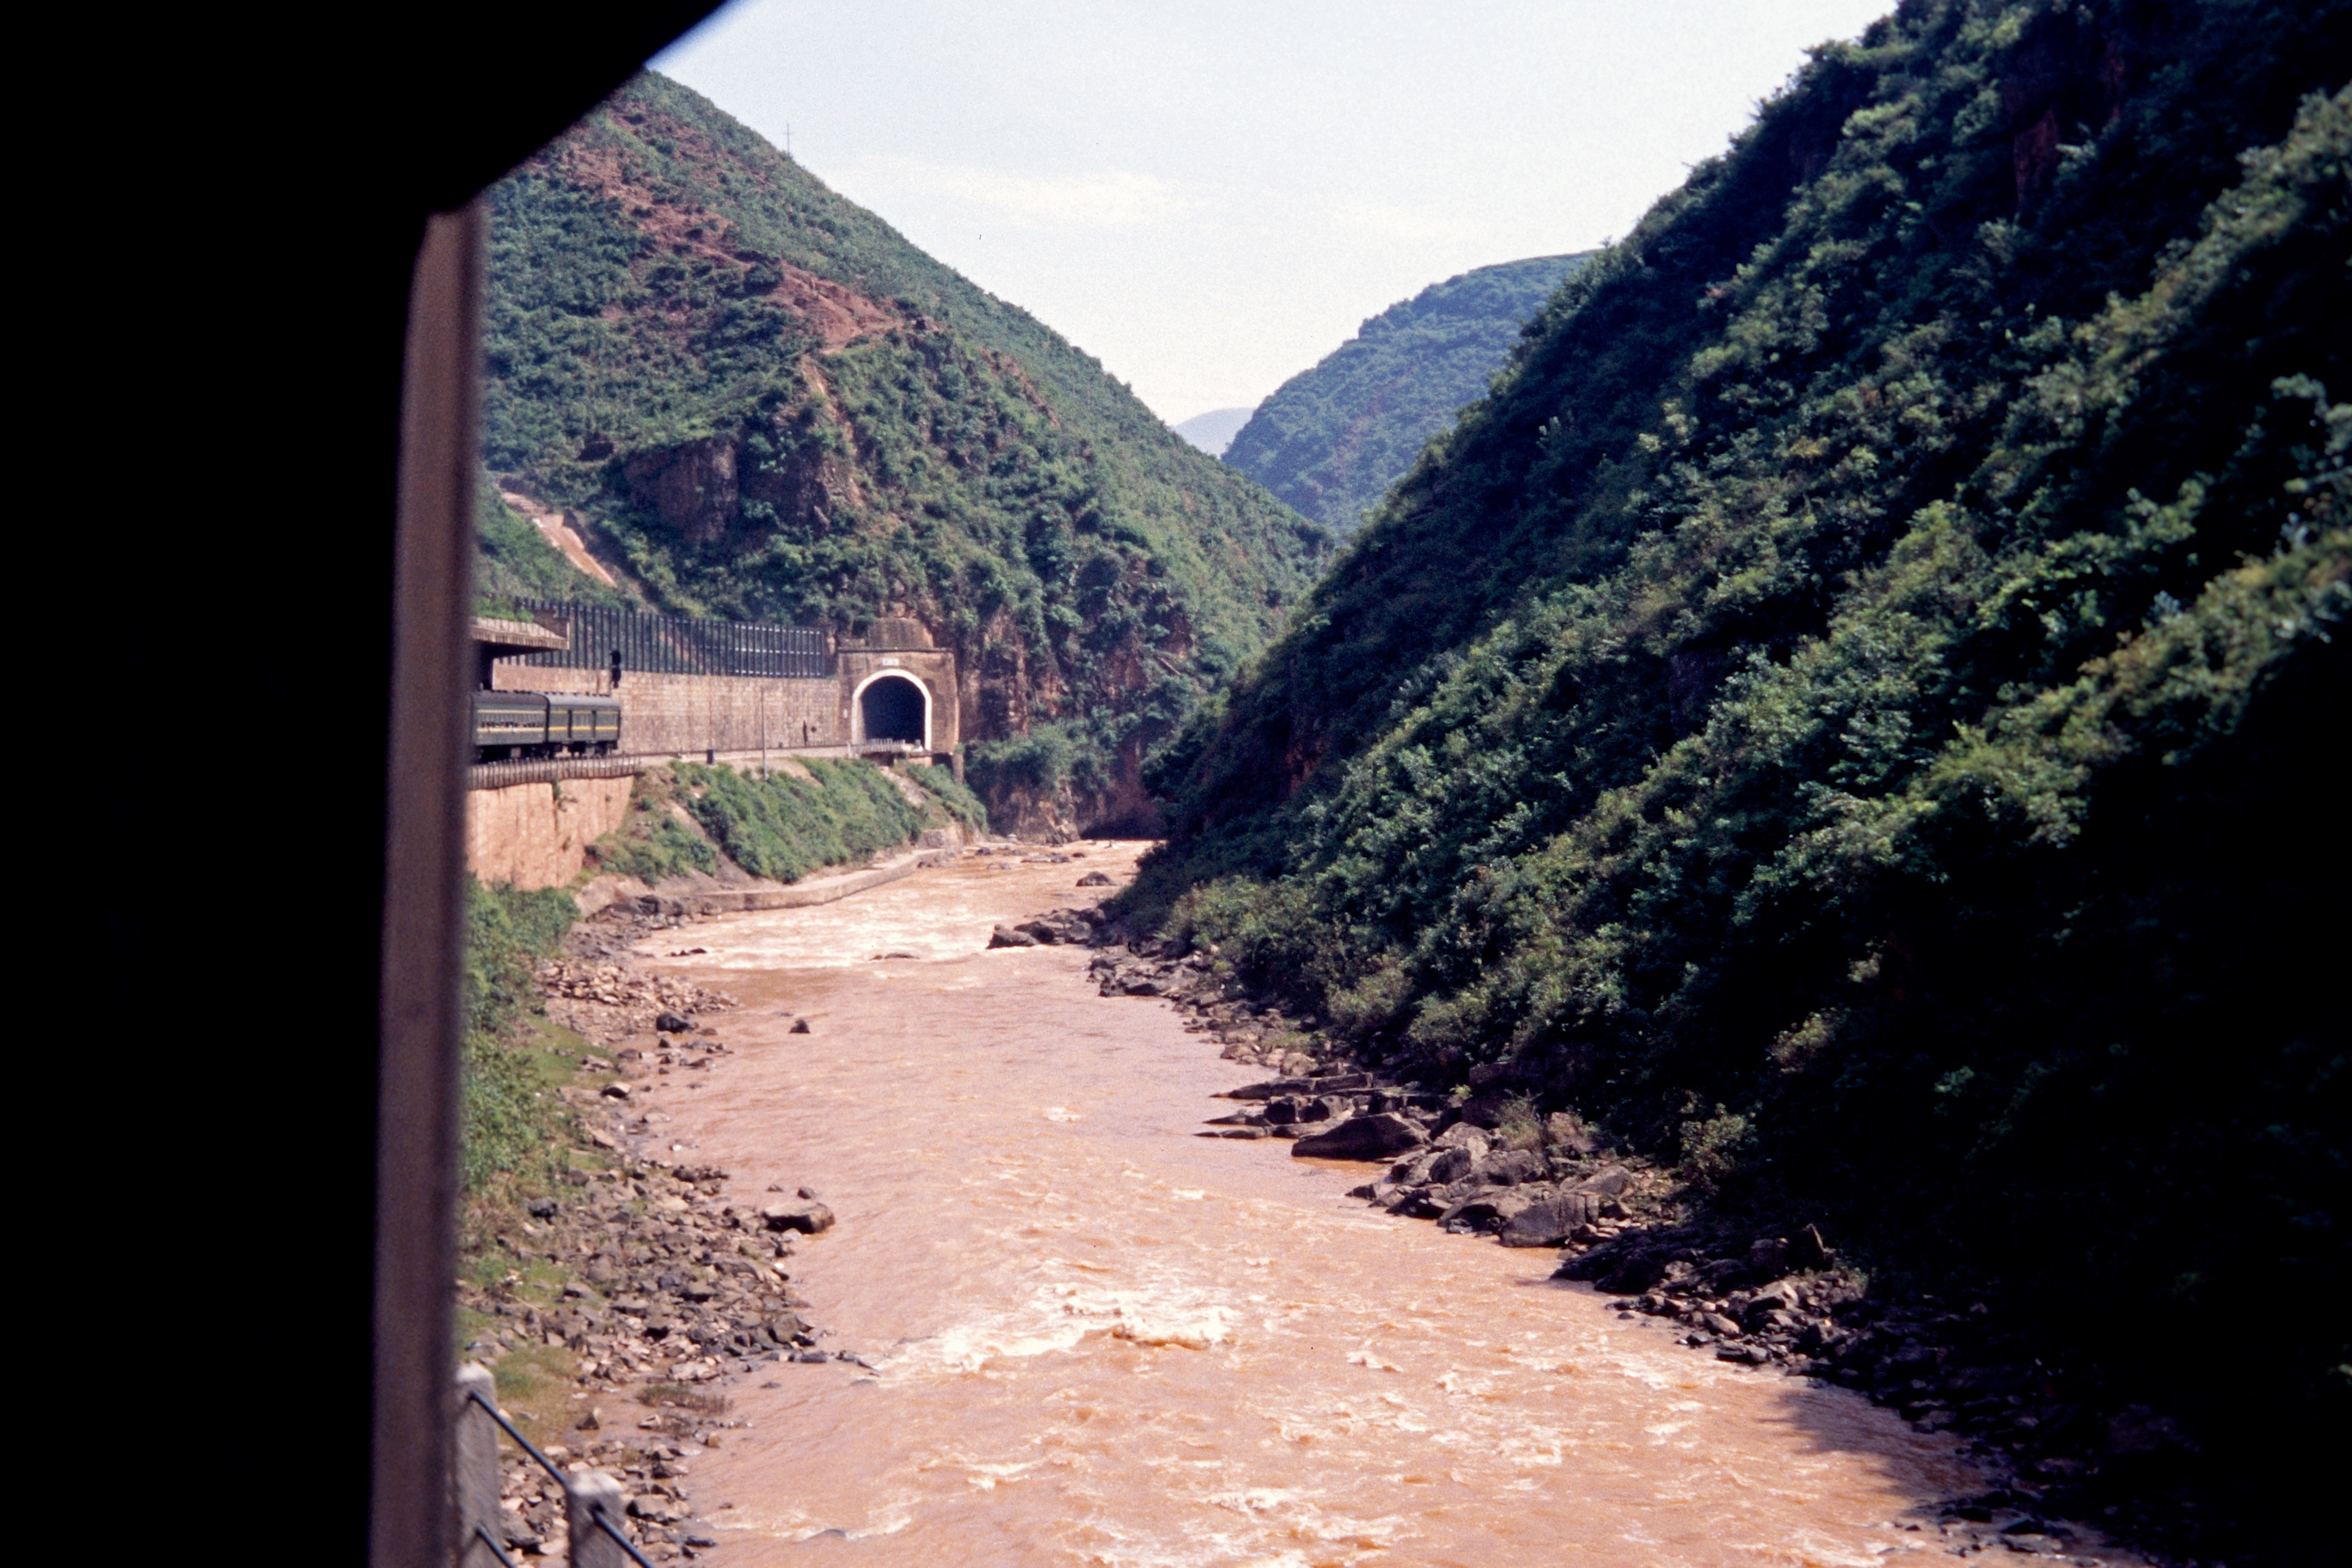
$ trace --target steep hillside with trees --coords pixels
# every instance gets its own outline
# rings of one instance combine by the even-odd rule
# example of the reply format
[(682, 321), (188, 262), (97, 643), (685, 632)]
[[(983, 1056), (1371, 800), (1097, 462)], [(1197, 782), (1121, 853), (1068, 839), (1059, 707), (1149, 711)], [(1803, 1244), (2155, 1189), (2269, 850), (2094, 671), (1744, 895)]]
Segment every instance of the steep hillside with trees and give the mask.
[(2316, 1519), (2325, 1479), (2306, 1436), (2352, 1421), (2345, 1314), (2246, 1310), (2275, 1289), (2332, 1303), (2349, 1287), (2345, 784), (2336, 749), (2352, 698), (2352, 394), (2346, 265), (2352, 244), (2352, 7), (2180, 0), (1910, 0), (1853, 45), (1825, 47), (1751, 127), (1555, 297), (1489, 395), (1423, 455), (1229, 704), (1170, 754), (1181, 789), (1175, 841), (1137, 900), (1265, 985), (1295, 993), (1359, 1056), (1433, 1081), (1513, 1084), (1716, 1183), (1721, 1202), (1808, 1215), (1881, 1265), (1997, 1300), (2049, 1338), (2054, 1365), (2174, 1413), (2208, 1487), (2246, 1486), (2260, 1527)]
[(1581, 254), (1533, 258), (1482, 268), (1430, 287), (1364, 322), (1357, 336), (1267, 397), (1223, 449), (1223, 461), (1341, 536), (1351, 532), (1423, 448), (1465, 405), (1486, 394), (1494, 374), (1506, 363), (1519, 332), (1561, 282), (1589, 258)]
[[(499, 482), (545, 506), (568, 508), (636, 595), (668, 611), (829, 626), (851, 634), (882, 616), (919, 618), (960, 656), (972, 777), (1002, 821), (1036, 827), (1150, 821), (1141, 765), (1202, 699), (1266, 643), (1319, 563), (1320, 531), (1172, 434), (1091, 357), (934, 261), (695, 93), (646, 73), (494, 188), (489, 247), (485, 456)], [(562, 561), (540, 541), (494, 525), (485, 575), (496, 582), (539, 582)]]

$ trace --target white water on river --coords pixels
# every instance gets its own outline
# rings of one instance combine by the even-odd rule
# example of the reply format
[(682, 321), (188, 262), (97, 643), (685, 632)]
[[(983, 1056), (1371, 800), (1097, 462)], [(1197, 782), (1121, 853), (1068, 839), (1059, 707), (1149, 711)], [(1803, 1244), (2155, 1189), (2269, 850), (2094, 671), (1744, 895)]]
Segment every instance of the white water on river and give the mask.
[(713, 1020), (735, 1055), (655, 1093), (664, 1142), (730, 1170), (730, 1200), (758, 1203), (771, 1185), (816, 1188), (840, 1219), (789, 1264), (829, 1347), (856, 1350), (875, 1366), (778, 1364), (730, 1388), (744, 1427), (691, 1467), (697, 1510), (719, 1528), (721, 1568), (791, 1563), (1109, 1564), (1138, 1568), (1332, 1564), (1873, 1564), (1942, 1553), (1934, 1505), (1984, 1485), (1945, 1436), (1924, 1435), (1849, 1393), (1708, 1360), (1648, 1321), (1621, 1321), (1588, 1287), (1551, 1281), (1552, 1252), (1509, 1249), (1378, 1213), (1342, 1194), (1376, 1167), (1294, 1160), (1286, 1143), (1196, 1138), (1217, 1092), (1264, 1075), (1223, 1061), (1161, 1002), (1096, 995), (1083, 949), (983, 950), (992, 924), (1098, 896), (1072, 887), (1088, 868), (1126, 877), (1139, 846), (1090, 845), (1074, 865), (967, 859), (831, 906), (728, 917), (647, 941), (646, 962), (729, 991), (746, 1006)]

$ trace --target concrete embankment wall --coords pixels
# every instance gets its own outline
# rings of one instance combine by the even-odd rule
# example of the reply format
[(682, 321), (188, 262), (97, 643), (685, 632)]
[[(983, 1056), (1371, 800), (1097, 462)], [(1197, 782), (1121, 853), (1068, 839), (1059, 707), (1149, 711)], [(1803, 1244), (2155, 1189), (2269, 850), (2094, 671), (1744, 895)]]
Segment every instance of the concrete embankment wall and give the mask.
[(623, 825), (635, 781), (633, 775), (605, 779), (569, 779), (467, 792), (467, 865), (472, 876), (484, 882), (507, 882), (530, 890), (571, 883), (583, 868), (587, 846)]

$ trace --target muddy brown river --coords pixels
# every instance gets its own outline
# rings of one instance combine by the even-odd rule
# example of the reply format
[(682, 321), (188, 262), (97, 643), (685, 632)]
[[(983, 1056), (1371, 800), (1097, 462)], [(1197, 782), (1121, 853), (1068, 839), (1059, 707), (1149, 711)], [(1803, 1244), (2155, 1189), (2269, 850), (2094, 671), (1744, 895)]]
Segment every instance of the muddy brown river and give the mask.
[(1379, 1213), (1342, 1194), (1376, 1167), (1294, 1160), (1286, 1143), (1197, 1138), (1202, 1120), (1232, 1107), (1209, 1096), (1264, 1074), (1223, 1061), (1158, 1000), (1097, 996), (1080, 948), (984, 951), (991, 925), (1097, 896), (1072, 886), (1090, 868), (1125, 878), (1139, 846), (1092, 845), (1070, 866), (967, 859), (826, 907), (727, 917), (648, 941), (646, 961), (733, 993), (746, 1006), (716, 1021), (736, 1055), (655, 1092), (661, 1143), (730, 1169), (734, 1200), (808, 1184), (840, 1219), (790, 1264), (829, 1348), (854, 1350), (873, 1365), (779, 1363), (730, 1388), (743, 1426), (691, 1466), (698, 1511), (718, 1526), (724, 1568), (787, 1563), (1108, 1564), (1137, 1568), (1334, 1564), (1872, 1564), (1943, 1552), (1934, 1505), (1984, 1485), (1944, 1436), (1925, 1436), (1847, 1392), (1708, 1360), (1647, 1321), (1621, 1321), (1588, 1286), (1551, 1281), (1552, 1251), (1512, 1250)]

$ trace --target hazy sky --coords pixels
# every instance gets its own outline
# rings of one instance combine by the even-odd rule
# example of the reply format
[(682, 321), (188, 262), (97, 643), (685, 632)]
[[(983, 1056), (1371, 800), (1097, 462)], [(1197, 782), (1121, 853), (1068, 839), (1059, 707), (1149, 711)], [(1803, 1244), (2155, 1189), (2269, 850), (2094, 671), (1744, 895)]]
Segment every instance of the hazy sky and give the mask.
[(1591, 247), (1622, 233), (1695, 163), (1719, 151), (1817, 41), (1854, 36), (1892, 0), (738, 0), (655, 63), (782, 145), (841, 194), (887, 218), (914, 243), (1095, 354), (1171, 423), (1222, 405), (1252, 405), (1352, 335), (1363, 320), (1432, 283), (1483, 264)]

